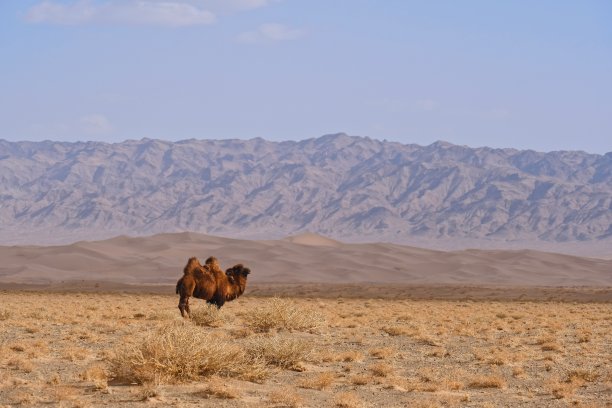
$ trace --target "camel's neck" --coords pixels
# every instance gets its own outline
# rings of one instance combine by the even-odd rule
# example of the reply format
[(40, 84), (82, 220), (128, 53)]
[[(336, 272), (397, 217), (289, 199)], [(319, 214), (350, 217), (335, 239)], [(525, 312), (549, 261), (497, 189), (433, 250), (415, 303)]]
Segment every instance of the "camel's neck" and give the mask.
[(227, 300), (232, 300), (242, 295), (243, 294), (246, 287), (246, 280), (243, 276), (239, 276), (234, 278), (234, 283), (230, 284), (230, 290), (227, 297)]

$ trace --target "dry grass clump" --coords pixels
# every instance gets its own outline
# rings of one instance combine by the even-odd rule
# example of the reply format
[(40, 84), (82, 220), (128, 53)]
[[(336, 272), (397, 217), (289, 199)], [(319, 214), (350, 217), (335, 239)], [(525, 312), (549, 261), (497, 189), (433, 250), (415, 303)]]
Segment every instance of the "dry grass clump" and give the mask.
[(391, 326), (383, 326), (381, 330), (391, 336), (393, 336), (408, 335), (412, 333), (407, 327), (399, 325), (393, 325)]
[(88, 367), (85, 371), (81, 373), (80, 378), (85, 381), (89, 381), (93, 383), (93, 385), (96, 390), (103, 391), (108, 389), (108, 373), (105, 367), (98, 363), (94, 365)]
[(10, 318), (12, 314), (10, 310), (9, 310), (4, 309), (0, 310), (0, 321), (4, 321), (9, 319)]
[(219, 378), (211, 378), (207, 385), (201, 390), (196, 393), (196, 395), (201, 396), (205, 398), (209, 398), (214, 397), (220, 399), (235, 399), (240, 396), (239, 392), (225, 383)]
[(258, 377), (263, 374), (257, 364), (239, 345), (227, 342), (208, 334), (198, 327), (187, 323), (178, 322), (163, 326), (152, 332), (147, 333), (139, 342), (126, 346), (114, 354), (110, 360), (110, 371), (116, 380), (138, 383), (152, 382), (156, 384), (163, 383), (181, 382), (194, 380), (201, 376), (221, 373), (224, 374), (252, 376)]
[(378, 377), (386, 377), (392, 374), (393, 372), (393, 367), (390, 365), (385, 363), (379, 362), (381, 363), (376, 363), (369, 366), (369, 369), (372, 374)]
[(583, 386), (584, 383), (591, 382), (595, 381), (599, 376), (599, 374), (593, 371), (589, 370), (582, 370), (573, 370), (569, 372), (566, 382), (571, 383), (576, 383)]
[(541, 349), (544, 351), (559, 351), (561, 350), (561, 346), (557, 343), (546, 343), (542, 345)]
[(148, 382), (143, 384), (142, 388), (139, 391), (139, 399), (142, 401), (153, 401), (158, 398), (162, 396), (162, 393), (160, 389), (157, 384)]
[(203, 307), (199, 307), (191, 312), (191, 321), (196, 324), (201, 326), (214, 327), (218, 327), (222, 326), (225, 319), (225, 315), (220, 309), (213, 305), (207, 304)]
[(79, 347), (70, 347), (72, 348), (64, 349), (62, 352), (62, 356), (67, 360), (73, 362), (83, 360), (89, 355), (89, 351), (86, 349)]
[(313, 353), (313, 344), (303, 339), (288, 337), (280, 335), (272, 336), (258, 336), (250, 338), (245, 345), (249, 355), (256, 359), (264, 361), (266, 364), (284, 368), (295, 369), (299, 369), (302, 362), (309, 360)]
[(273, 391), (268, 394), (268, 401), (273, 404), (279, 404), (284, 407), (297, 408), (302, 406), (303, 402), (303, 398), (293, 389), (286, 387)]
[[(608, 303), (514, 302), (363, 299), (289, 298), (285, 301), (248, 295), (222, 309), (225, 317), (217, 321), (216, 309), (208, 309), (203, 322), (181, 319), (174, 294), (155, 296), (148, 294), (60, 294), (3, 292), (0, 307), (13, 313), (0, 324), (0, 407), (7, 406), (193, 406), (197, 405), (295, 407), (412, 406), (417, 407), (570, 406), (581, 407), (606, 405), (612, 381), (609, 359), (612, 328), (612, 306)], [(315, 335), (291, 325), (311, 309), (320, 311), (330, 322)], [(269, 333), (258, 333), (258, 324), (244, 324), (255, 309), (270, 310), (274, 301), (285, 303), (276, 316), (269, 312)], [(50, 320), (34, 319), (33, 315), (44, 316)], [(143, 385), (125, 387), (126, 382)], [(557, 347), (542, 351), (551, 344)]]
[(496, 375), (482, 375), (472, 378), (468, 385), (471, 388), (503, 388), (506, 383), (502, 376)]
[(362, 402), (356, 394), (349, 392), (342, 392), (335, 395), (333, 400), (334, 406), (341, 408), (358, 408), (362, 406)]
[(291, 331), (314, 331), (322, 326), (325, 322), (324, 316), (318, 311), (311, 309), (297, 306), (297, 303), (288, 299), (276, 298), (272, 298), (264, 302), (263, 306), (253, 309), (243, 317), (247, 326), (257, 332), (267, 332), (273, 329), (283, 329)]
[(392, 347), (383, 347), (379, 348), (374, 348), (370, 350), (369, 351), (370, 355), (373, 357), (380, 359), (385, 359), (393, 356), (396, 354), (396, 350)]
[(327, 388), (334, 382), (335, 378), (335, 374), (332, 372), (323, 372), (307, 378), (301, 380), (298, 385), (303, 388), (322, 390)]
[(350, 382), (355, 385), (365, 385), (373, 381), (372, 377), (368, 375), (354, 375), (354, 376), (350, 378)]
[(33, 405), (41, 401), (39, 398), (35, 396), (33, 390), (26, 388), (20, 388), (15, 389), (9, 393), (9, 398), (10, 404), (17, 405)]
[(30, 373), (34, 370), (35, 366), (31, 361), (20, 357), (14, 357), (10, 359), (6, 362), (7, 366), (24, 372), (26, 373)]
[(147, 320), (156, 320), (163, 321), (172, 320), (176, 320), (181, 316), (176, 313), (168, 310), (156, 310), (154, 311), (153, 311), (148, 315)]
[(586, 343), (590, 341), (592, 336), (592, 332), (586, 329), (581, 330), (576, 333), (578, 343)]
[(363, 356), (360, 352), (356, 351), (352, 350), (354, 351), (349, 351), (342, 353), (341, 352), (338, 356), (339, 361), (346, 362), (355, 362), (362, 361), (364, 357)]

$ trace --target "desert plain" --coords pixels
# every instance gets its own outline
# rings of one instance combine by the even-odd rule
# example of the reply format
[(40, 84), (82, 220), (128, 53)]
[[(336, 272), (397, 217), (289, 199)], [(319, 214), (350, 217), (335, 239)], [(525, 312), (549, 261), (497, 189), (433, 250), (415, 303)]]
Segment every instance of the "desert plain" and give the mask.
[[(0, 406), (51, 406), (74, 407), (103, 406), (340, 407), (601, 407), (612, 406), (612, 260), (529, 251), (435, 251), (385, 244), (345, 244), (311, 235), (276, 241), (253, 242), (185, 234), (168, 234), (146, 238), (121, 238), (99, 242), (84, 242), (58, 247), (2, 247), (0, 274)], [(188, 255), (203, 258), (215, 254), (226, 267), (242, 261), (253, 269), (245, 294), (218, 310), (194, 298), (192, 319), (180, 318), (174, 286)]]

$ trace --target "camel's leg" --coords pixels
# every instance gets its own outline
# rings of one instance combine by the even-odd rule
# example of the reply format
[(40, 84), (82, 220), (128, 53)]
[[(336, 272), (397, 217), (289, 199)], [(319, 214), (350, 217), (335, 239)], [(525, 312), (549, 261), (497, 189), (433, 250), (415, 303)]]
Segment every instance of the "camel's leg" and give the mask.
[(225, 299), (224, 297), (220, 295), (216, 295), (214, 298), (212, 303), (216, 305), (217, 309), (220, 309), (223, 305), (225, 303)]
[(189, 298), (186, 299), (185, 307), (188, 317), (191, 318), (190, 308), (189, 303)]
[(188, 316), (190, 315), (189, 304), (189, 297), (187, 296), (181, 296), (180, 299), (178, 307), (181, 313), (181, 317), (185, 317), (185, 312), (187, 312)]

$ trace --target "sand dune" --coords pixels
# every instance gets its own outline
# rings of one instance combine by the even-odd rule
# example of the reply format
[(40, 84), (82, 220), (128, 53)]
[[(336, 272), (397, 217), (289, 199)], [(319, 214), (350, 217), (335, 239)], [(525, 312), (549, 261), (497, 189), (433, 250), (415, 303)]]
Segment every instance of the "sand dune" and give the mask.
[(64, 246), (22, 246), (0, 247), (0, 283), (38, 284), (54, 284), (79, 281), (124, 284), (170, 285), (176, 282), (188, 256), (198, 256), (202, 260), (211, 255), (217, 256), (225, 267), (241, 262), (252, 268), (251, 283), (326, 283), (345, 284), (368, 283), (423, 285), (532, 286), (575, 286), (612, 287), (612, 260), (587, 258), (528, 250), (470, 250), (447, 252), (383, 243), (357, 244), (346, 244), (313, 234), (290, 237), (282, 240), (253, 241), (232, 239), (189, 233), (174, 233), (135, 238), (122, 236), (107, 240), (92, 242), (83, 241)]

